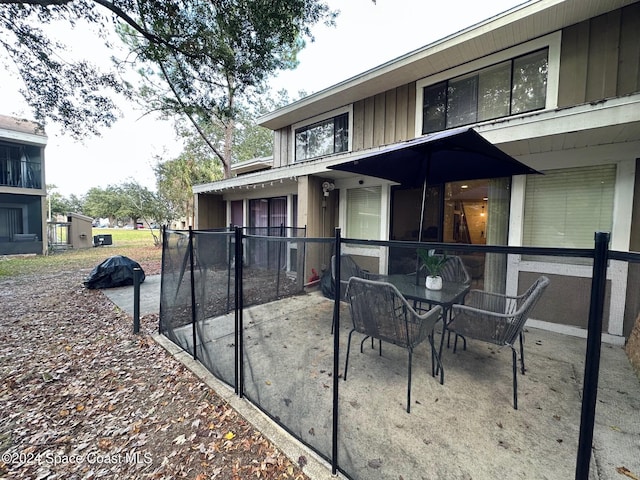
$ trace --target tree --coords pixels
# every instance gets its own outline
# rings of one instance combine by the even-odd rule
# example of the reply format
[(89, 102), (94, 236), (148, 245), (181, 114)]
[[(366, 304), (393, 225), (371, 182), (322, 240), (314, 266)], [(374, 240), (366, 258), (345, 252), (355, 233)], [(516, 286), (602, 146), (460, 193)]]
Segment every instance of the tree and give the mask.
[(121, 33), (134, 50), (135, 60), (148, 83), (141, 92), (150, 103), (150, 107), (169, 115), (185, 115), (197, 129), (213, 121), (220, 122), (226, 129), (224, 145), (208, 144), (223, 164), (223, 171), (228, 175), (237, 99), (258, 87), (276, 70), (295, 66), (295, 54), (310, 34), (310, 26), (322, 20), (332, 22), (335, 15), (322, 0), (30, 0), (22, 1), (0, 0), (0, 45), (6, 55), (1, 59), (5, 67), (16, 66), (25, 86), (22, 93), (34, 110), (36, 121), (54, 120), (76, 137), (96, 132), (116, 121), (116, 107), (108, 92), (128, 93), (130, 86), (115, 72), (102, 73), (85, 60), (69, 61), (64, 57), (64, 45), (50, 39), (40, 26), (63, 21), (71, 27), (81, 23), (88, 25), (110, 46), (109, 36), (114, 24), (119, 24)]
[[(261, 95), (266, 79), (277, 70), (296, 66), (296, 54), (304, 45), (303, 37), (311, 37), (309, 26), (323, 19), (333, 22), (334, 14), (329, 11), (327, 5), (318, 0), (217, 0), (217, 1), (189, 3), (178, 11), (144, 10), (139, 12), (142, 24), (146, 27), (153, 26), (153, 31), (162, 38), (173, 39), (172, 49), (165, 44), (153, 43), (128, 26), (121, 29), (121, 36), (135, 54), (135, 59), (143, 84), (138, 93), (146, 106), (167, 116), (185, 116), (222, 165), (224, 178), (230, 177), (236, 123), (250, 96)], [(222, 138), (211, 138), (206, 130), (213, 125), (224, 132)]]
[(117, 222), (118, 214), (120, 208), (121, 200), (118, 187), (114, 186), (109, 186), (104, 189), (97, 187), (89, 189), (84, 198), (84, 213), (94, 218), (108, 218), (112, 226)]
[(166, 161), (159, 161), (154, 168), (157, 181), (157, 189), (159, 194), (163, 196), (164, 200), (170, 207), (175, 216), (172, 220), (182, 217), (191, 218), (190, 224), (194, 225), (194, 202), (192, 186), (196, 184), (211, 182), (221, 178), (222, 174), (219, 164), (209, 151), (202, 151), (203, 144), (196, 137), (188, 141), (184, 151), (177, 158)]
[(49, 216), (52, 220), (58, 215), (66, 215), (70, 210), (70, 204), (68, 200), (61, 193), (57, 191), (57, 187), (52, 184), (47, 185), (48, 197), (48, 204)]
[(84, 214), (84, 199), (81, 195), (80, 197), (72, 193), (67, 199), (68, 207), (68, 212)]
[(141, 220), (146, 224), (154, 239), (154, 244), (157, 246), (161, 245), (161, 240), (156, 229), (151, 228), (151, 222), (168, 223), (175, 218), (175, 214), (170, 205), (165, 202), (163, 198), (159, 195), (142, 186), (137, 181), (129, 181), (118, 187), (119, 195), (121, 203), (117, 215), (120, 217), (126, 217), (131, 218), (136, 229), (139, 220)]
[[(184, 122), (176, 122), (179, 135), (185, 139), (185, 148), (179, 156), (168, 161), (158, 157), (155, 171), (158, 192), (163, 195), (166, 201), (172, 204), (179, 217), (190, 218), (193, 225), (194, 206), (193, 185), (212, 182), (221, 179), (223, 175), (215, 156), (202, 137)], [(275, 98), (270, 96), (261, 96), (249, 105), (239, 108), (235, 127), (236, 133), (232, 147), (232, 157), (235, 162), (270, 156), (273, 152), (273, 132), (256, 124), (257, 117), (291, 102), (288, 93), (284, 90), (277, 93)], [(209, 140), (218, 143), (223, 142), (225, 133), (223, 128), (218, 124), (202, 126)], [(298, 94), (304, 97), (304, 91)]]
[[(232, 147), (232, 160), (239, 162), (261, 157), (267, 157), (273, 155), (273, 131), (256, 124), (257, 118), (279, 108), (287, 105), (294, 101), (285, 90), (279, 90), (275, 95), (264, 93), (251, 99), (251, 103), (240, 109), (236, 123), (236, 132)], [(297, 96), (301, 98), (307, 95), (301, 90)]]

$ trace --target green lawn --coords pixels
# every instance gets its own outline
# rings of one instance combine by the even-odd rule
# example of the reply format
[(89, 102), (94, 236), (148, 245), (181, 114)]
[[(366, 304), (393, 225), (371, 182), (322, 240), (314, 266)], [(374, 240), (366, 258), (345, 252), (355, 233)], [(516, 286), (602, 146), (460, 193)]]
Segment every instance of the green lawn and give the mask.
[[(124, 255), (140, 263), (149, 262), (155, 262), (161, 260), (161, 248), (154, 246), (154, 239), (150, 230), (146, 229), (135, 230), (131, 229), (116, 229), (92, 228), (92, 235), (108, 234), (112, 236), (112, 245), (82, 249), (55, 252), (47, 255), (0, 257), (0, 278), (6, 278), (19, 275), (47, 272), (63, 271), (92, 268), (110, 256), (119, 255)], [(153, 230), (154, 234), (159, 237), (161, 234), (160, 230)]]

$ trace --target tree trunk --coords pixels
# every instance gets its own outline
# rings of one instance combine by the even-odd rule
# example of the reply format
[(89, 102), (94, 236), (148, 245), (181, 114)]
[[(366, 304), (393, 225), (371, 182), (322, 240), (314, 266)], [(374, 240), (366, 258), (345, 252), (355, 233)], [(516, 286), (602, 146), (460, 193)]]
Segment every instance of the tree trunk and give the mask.
[(225, 135), (224, 148), (223, 173), (225, 179), (231, 178), (231, 173), (230, 169), (232, 152), (233, 130), (233, 125), (230, 121), (225, 127)]

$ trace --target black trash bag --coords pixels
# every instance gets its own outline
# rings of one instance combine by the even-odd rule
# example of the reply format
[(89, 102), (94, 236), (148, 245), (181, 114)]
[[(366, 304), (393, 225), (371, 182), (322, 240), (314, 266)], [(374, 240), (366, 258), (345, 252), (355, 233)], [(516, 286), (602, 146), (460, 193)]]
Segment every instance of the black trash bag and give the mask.
[[(140, 265), (136, 262), (125, 256), (113, 256), (108, 258), (94, 268), (84, 282), (85, 287), (91, 289), (98, 289), (125, 286), (134, 284), (134, 268), (141, 268)], [(140, 283), (144, 282), (145, 276), (144, 271), (141, 269), (140, 276)]]
[(322, 274), (320, 280), (321, 290), (324, 296), (330, 299), (335, 299), (334, 283), (332, 278), (330, 269), (326, 269)]

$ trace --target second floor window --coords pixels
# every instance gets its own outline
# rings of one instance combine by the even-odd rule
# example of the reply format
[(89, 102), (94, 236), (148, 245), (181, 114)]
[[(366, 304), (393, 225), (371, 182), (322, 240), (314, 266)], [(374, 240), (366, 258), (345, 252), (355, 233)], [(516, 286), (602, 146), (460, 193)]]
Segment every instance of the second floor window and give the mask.
[(332, 154), (348, 151), (349, 125), (349, 119), (348, 112), (295, 130), (295, 160), (299, 161)]
[(423, 134), (444, 130), (450, 128), (541, 109), (545, 107), (548, 64), (548, 49), (544, 49), (532, 53), (508, 60), (474, 72), (425, 87), (423, 93)]
[(38, 189), (42, 188), (42, 175), (40, 147), (25, 145), (6, 144), (0, 143), (0, 186)]

